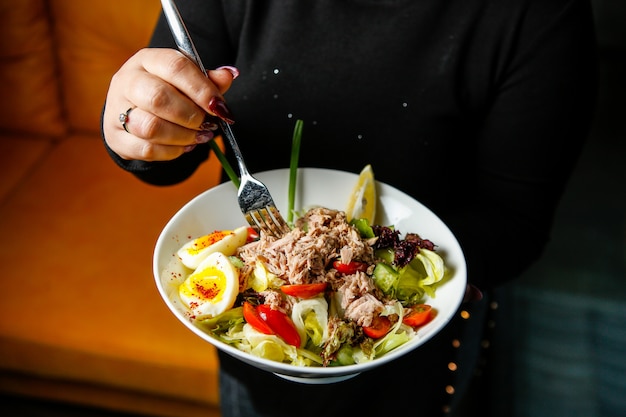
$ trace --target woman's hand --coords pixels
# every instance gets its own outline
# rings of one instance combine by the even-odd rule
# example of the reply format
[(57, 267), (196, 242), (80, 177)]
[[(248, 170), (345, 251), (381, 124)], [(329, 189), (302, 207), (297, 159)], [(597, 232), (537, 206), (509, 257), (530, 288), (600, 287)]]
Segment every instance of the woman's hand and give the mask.
[[(126, 62), (112, 78), (108, 91), (103, 119), (103, 131), (108, 146), (122, 158), (130, 160), (159, 161), (172, 160), (189, 151), (199, 143), (205, 143), (213, 138), (213, 132), (218, 125), (207, 118), (207, 114), (220, 118), (232, 124), (232, 116), (222, 97), (238, 74), (236, 68), (226, 67), (210, 71), (206, 78), (195, 64), (179, 52), (172, 49), (148, 49), (140, 50)], [(125, 128), (120, 119), (125, 112), (127, 114)]]

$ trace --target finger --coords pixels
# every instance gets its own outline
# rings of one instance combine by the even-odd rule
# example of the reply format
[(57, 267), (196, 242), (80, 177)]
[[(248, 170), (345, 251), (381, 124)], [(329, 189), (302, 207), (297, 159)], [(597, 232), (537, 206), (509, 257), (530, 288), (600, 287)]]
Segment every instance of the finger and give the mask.
[(232, 83), (239, 75), (239, 70), (232, 66), (224, 66), (216, 69), (208, 71), (207, 75), (211, 80), (218, 88), (222, 94), (226, 93), (232, 84)]
[(118, 154), (123, 158), (129, 160), (139, 160), (151, 162), (156, 161), (168, 161), (179, 157), (184, 153), (192, 149), (196, 145), (182, 146), (176, 146), (164, 145), (144, 140), (126, 132), (122, 131), (119, 135), (124, 135), (123, 139), (125, 143), (124, 144), (123, 152)]
[[(212, 80), (204, 75), (196, 65), (182, 54), (177, 51), (171, 50), (162, 50), (160, 54), (147, 54), (142, 61), (142, 63), (146, 71), (164, 80), (177, 90), (196, 104), (199, 108), (212, 115), (220, 117), (209, 104), (213, 98), (224, 101), (222, 93)], [(223, 77), (218, 77), (221, 83)]]
[(126, 119), (126, 131), (136, 137), (158, 144), (172, 146), (186, 146), (195, 143), (195, 137), (198, 131), (186, 128), (177, 124), (164, 119), (144, 110), (140, 107), (135, 107), (128, 115)]
[(189, 129), (198, 129), (203, 122), (206, 115), (206, 111), (197, 105), (197, 104), (171, 84), (161, 79), (157, 76), (141, 71), (136, 71), (128, 78), (129, 84), (127, 95), (127, 99), (138, 107), (162, 119)]
[[(160, 118), (139, 108), (132, 109), (132, 118), (130, 113), (126, 119), (126, 132), (136, 137), (145, 140), (154, 146), (143, 146), (141, 158), (150, 158), (150, 160), (163, 160), (159, 158), (167, 157), (174, 155), (178, 156), (182, 153), (192, 149), (196, 144), (206, 143), (215, 137), (213, 131), (217, 129), (217, 125), (209, 122), (203, 124), (201, 130), (188, 129)], [(159, 146), (163, 146), (167, 149), (160, 150)], [(177, 147), (180, 149), (172, 149)]]
[(132, 132), (135, 116), (136, 109), (129, 112), (125, 130), (119, 121), (116, 123), (109, 122), (104, 124), (104, 137), (109, 147), (122, 158), (128, 160), (163, 161), (175, 159), (184, 153), (187, 149), (191, 149), (194, 145), (185, 146), (169, 145), (164, 145), (143, 139), (134, 135)]
[[(119, 123), (113, 137), (113, 142), (108, 140), (111, 149), (115, 148), (117, 153), (124, 159), (139, 159), (147, 161), (160, 161), (173, 159), (192, 149), (198, 144), (210, 141), (214, 136), (213, 130), (217, 128), (215, 124), (207, 123), (203, 126), (206, 130), (190, 130), (169, 122), (139, 108), (131, 108), (130, 111), (121, 113), (119, 117)], [(118, 144), (123, 143), (123, 145), (115, 146), (116, 140)]]

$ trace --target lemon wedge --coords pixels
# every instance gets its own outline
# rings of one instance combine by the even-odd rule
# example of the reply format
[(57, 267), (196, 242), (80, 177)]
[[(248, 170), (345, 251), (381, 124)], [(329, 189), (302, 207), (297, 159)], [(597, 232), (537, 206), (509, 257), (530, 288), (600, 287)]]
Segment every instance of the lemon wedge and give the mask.
[(354, 187), (349, 199), (346, 211), (346, 216), (348, 221), (356, 219), (364, 218), (368, 220), (370, 225), (374, 223), (376, 212), (376, 205), (377, 203), (375, 182), (373, 170), (369, 163), (362, 170)]

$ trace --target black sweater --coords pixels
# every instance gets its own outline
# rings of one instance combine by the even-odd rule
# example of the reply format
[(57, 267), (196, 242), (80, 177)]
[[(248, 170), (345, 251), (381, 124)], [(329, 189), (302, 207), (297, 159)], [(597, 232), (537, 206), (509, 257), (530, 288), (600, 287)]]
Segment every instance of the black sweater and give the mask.
[[(227, 0), (179, 1), (178, 5), (207, 68), (234, 64), (242, 73), (225, 96), (237, 122), (233, 127), (251, 172), (288, 166), (292, 131), (297, 118), (305, 122), (300, 165), (356, 171), (371, 163), (377, 178), (414, 196), (446, 221), (459, 239), (467, 256), (470, 282), (486, 288), (518, 276), (540, 254), (547, 241), (555, 207), (587, 135), (595, 96), (595, 42), (589, 3), (577, 0), (328, 0), (308, 1)], [(167, 184), (184, 180), (209, 154), (205, 144), (175, 161), (154, 163), (124, 161), (112, 154), (118, 163), (148, 183)], [(160, 19), (151, 43), (153, 47), (175, 47), (165, 20)], [(413, 370), (403, 376), (418, 376)]]
[[(491, 286), (516, 276), (538, 257), (548, 238), (553, 212), (588, 132), (595, 95), (594, 42), (591, 11), (587, 2), (575, 0), (503, 0), (423, 1), (395, 0), (249, 1), (179, 1), (179, 8), (207, 68), (234, 64), (242, 73), (225, 97), (236, 118), (234, 129), (251, 172), (288, 166), (292, 131), (297, 118), (305, 123), (300, 165), (341, 169), (357, 172), (368, 163), (372, 164), (377, 178), (414, 196), (450, 224), (467, 254), (470, 281), (481, 286)], [(184, 180), (208, 155), (208, 146), (199, 146), (194, 152), (168, 163), (116, 161), (145, 181), (162, 185)], [(159, 20), (151, 45), (175, 47), (164, 19)]]

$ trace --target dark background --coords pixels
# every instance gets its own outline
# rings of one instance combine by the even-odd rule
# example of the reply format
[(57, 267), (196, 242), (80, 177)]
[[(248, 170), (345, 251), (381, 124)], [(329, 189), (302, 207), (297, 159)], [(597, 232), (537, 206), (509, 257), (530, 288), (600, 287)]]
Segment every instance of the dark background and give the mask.
[(488, 378), (482, 378), (486, 402), (483, 415), (525, 417), (593, 417), (626, 416), (626, 0), (593, 0), (600, 52), (599, 61), (600, 87), (595, 122), (587, 144), (564, 196), (555, 220), (552, 240), (541, 260), (527, 271), (519, 281), (499, 291), (499, 300), (490, 347), (491, 366), (485, 369)]

